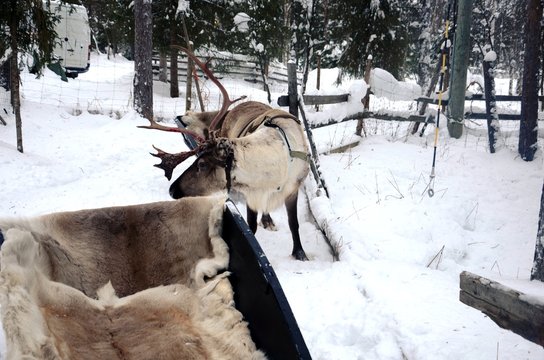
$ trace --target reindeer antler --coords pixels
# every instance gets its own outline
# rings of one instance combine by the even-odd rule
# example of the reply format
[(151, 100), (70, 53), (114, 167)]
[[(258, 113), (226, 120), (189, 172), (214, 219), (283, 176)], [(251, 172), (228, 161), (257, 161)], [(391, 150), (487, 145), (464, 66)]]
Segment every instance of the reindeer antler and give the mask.
[(213, 119), (209, 127), (210, 131), (215, 130), (216, 127), (220, 119), (222, 119), (226, 113), (229, 107), (236, 102), (247, 97), (245, 96), (240, 97), (234, 100), (230, 100), (227, 91), (207, 66), (207, 63), (204, 63), (200, 60), (190, 51), (188, 49), (178, 45), (171, 45), (171, 47), (182, 51), (186, 53), (188, 57), (190, 57), (219, 89), (223, 97), (223, 103), (221, 108), (217, 115)]
[(191, 136), (200, 143), (205, 141), (205, 139), (201, 136), (195, 132), (189, 130), (176, 127), (170, 127), (162, 125), (158, 123), (153, 120), (149, 120), (150, 124), (151, 125), (141, 125), (136, 127), (140, 128), (149, 129), (162, 130), (160, 131), (174, 132), (186, 134)]
[(150, 153), (153, 156), (160, 158), (161, 160), (160, 164), (155, 164), (154, 166), (163, 170), (164, 170), (165, 176), (168, 180), (171, 180), (172, 174), (175, 167), (188, 158), (193, 155), (197, 154), (200, 148), (200, 145), (194, 149), (189, 151), (172, 154), (164, 151), (158, 148), (153, 145), (153, 147), (157, 152), (156, 154)]
[(186, 134), (191, 136), (197, 141), (198, 145), (193, 149), (189, 151), (172, 154), (153, 146), (157, 153), (150, 154), (161, 159), (160, 163), (153, 166), (164, 170), (166, 179), (171, 180), (172, 174), (175, 167), (188, 158), (194, 155), (206, 150), (215, 140), (216, 127), (219, 122), (225, 115), (231, 105), (240, 100), (246, 98), (243, 96), (234, 100), (230, 100), (227, 92), (224, 87), (209, 69), (206, 64), (199, 60), (192, 52), (185, 48), (177, 45), (171, 45), (171, 47), (184, 51), (218, 87), (223, 97), (223, 103), (221, 108), (212, 121), (209, 127), (209, 137), (207, 132), (206, 139), (192, 131), (175, 127), (170, 127), (158, 124), (155, 120), (149, 120), (150, 125), (142, 126), (138, 126), (138, 128), (152, 129), (170, 132), (176, 132)]

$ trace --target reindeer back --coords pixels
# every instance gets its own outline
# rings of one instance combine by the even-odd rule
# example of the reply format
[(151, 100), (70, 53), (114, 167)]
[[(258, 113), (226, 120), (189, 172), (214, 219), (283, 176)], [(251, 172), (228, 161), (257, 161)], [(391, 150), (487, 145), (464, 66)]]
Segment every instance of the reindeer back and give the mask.
[(262, 121), (259, 122), (259, 117), (267, 111), (271, 109), (271, 107), (265, 104), (253, 101), (249, 101), (240, 104), (235, 107), (227, 114), (221, 127), (220, 136), (230, 138), (236, 138), (247, 135), (256, 129)]

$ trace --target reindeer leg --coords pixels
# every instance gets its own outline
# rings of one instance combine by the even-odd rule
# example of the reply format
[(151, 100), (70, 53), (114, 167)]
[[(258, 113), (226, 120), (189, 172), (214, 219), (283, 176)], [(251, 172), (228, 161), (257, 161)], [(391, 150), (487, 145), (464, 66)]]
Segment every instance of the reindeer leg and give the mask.
[(292, 255), (295, 259), (303, 261), (309, 260), (304, 251), (301, 242), (299, 232), (299, 226), (297, 213), (297, 209), (298, 191), (296, 191), (285, 200), (285, 206), (287, 211), (289, 227), (292, 235), (293, 241), (293, 248)]
[(246, 206), (247, 210), (247, 216), (246, 216), (249, 227), (253, 234), (255, 234), (257, 230), (257, 222), (258, 212), (255, 211)]
[(276, 225), (275, 224), (269, 213), (263, 213), (261, 217), (261, 219), (260, 224), (261, 224), (263, 228), (273, 231), (277, 231)]

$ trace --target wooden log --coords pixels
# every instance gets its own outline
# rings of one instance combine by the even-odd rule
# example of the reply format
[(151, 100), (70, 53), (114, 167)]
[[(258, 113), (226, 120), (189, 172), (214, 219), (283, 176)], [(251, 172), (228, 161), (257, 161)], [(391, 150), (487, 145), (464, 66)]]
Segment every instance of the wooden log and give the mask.
[(348, 101), (349, 94), (342, 94), (340, 95), (303, 95), (305, 105), (320, 105), (340, 103)]
[[(521, 116), (520, 114), (497, 114), (498, 118), (498, 120), (513, 120), (515, 121), (520, 120)], [(478, 119), (483, 120), (487, 119), (487, 114), (485, 113), (472, 113), (469, 112), (465, 113), (465, 118), (468, 119)]]
[[(521, 101), (521, 96), (509, 95), (495, 95), (495, 101), (501, 102), (505, 101), (510, 102)], [(473, 94), (465, 97), (465, 101), (486, 101), (484, 94)], [(422, 97), (415, 99), (415, 101), (424, 103), (428, 103), (436, 105), (438, 104), (438, 100), (434, 98), (428, 97)], [(444, 105), (448, 105), (448, 100), (443, 98), (442, 103)], [(544, 101), (544, 96), (538, 96), (539, 101)]]
[[(314, 129), (336, 124), (352, 120), (367, 119), (373, 119), (395, 121), (401, 121), (422, 122), (426, 122), (427, 116), (414, 115), (404, 116), (392, 114), (383, 113), (363, 112), (359, 112), (354, 114), (347, 116), (339, 120), (332, 118), (325, 122), (317, 124), (310, 124), (311, 128)], [(427, 122), (430, 123), (434, 123), (434, 118), (429, 118)]]
[(325, 152), (327, 154), (331, 154), (342, 153), (347, 151), (359, 145), (360, 144), (360, 140), (359, 140), (339, 146), (335, 148), (333, 148)]
[(460, 301), (469, 306), (481, 311), (488, 316), (498, 325), (502, 328), (509, 330), (523, 337), (528, 340), (538, 344), (544, 346), (544, 301), (532, 301), (522, 293), (496, 282), (474, 274), (465, 271), (460, 274)]

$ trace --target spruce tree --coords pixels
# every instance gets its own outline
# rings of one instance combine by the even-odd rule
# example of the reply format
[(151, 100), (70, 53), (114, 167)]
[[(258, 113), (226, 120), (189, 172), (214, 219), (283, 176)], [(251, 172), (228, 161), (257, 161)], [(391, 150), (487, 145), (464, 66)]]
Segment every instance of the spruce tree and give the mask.
[(398, 78), (401, 74), (408, 54), (407, 31), (406, 25), (401, 18), (402, 13), (401, 8), (396, 0), (341, 0), (329, 2), (329, 14), (330, 18), (329, 25), (331, 32), (331, 46), (324, 53), (324, 60), (329, 67), (338, 66), (345, 70), (348, 74), (360, 77), (364, 74), (365, 60), (372, 54), (374, 66), (384, 68)]

